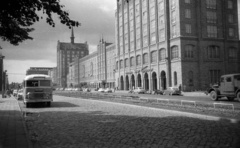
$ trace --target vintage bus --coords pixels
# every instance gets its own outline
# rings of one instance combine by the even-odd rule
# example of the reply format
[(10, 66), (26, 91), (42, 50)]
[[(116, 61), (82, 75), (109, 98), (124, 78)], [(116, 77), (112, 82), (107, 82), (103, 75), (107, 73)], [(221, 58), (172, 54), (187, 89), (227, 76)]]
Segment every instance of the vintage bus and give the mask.
[(47, 75), (37, 74), (31, 74), (33, 75), (28, 75), (24, 78), (23, 85), (23, 101), (27, 108), (29, 107), (31, 103), (44, 102), (49, 107), (51, 106), (51, 102), (53, 101), (52, 91), (53, 91), (52, 85), (52, 81), (51, 77)]

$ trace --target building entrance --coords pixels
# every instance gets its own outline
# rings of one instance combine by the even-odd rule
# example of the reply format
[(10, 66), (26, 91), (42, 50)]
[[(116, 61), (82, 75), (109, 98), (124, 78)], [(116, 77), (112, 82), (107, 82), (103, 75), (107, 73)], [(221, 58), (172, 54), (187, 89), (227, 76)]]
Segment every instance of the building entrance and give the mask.
[(121, 76), (120, 83), (121, 83), (120, 88), (120, 90), (124, 90), (124, 83), (123, 76)]
[(153, 90), (157, 90), (157, 77), (156, 72), (153, 72), (152, 75), (152, 82)]
[(131, 75), (131, 79), (132, 89), (135, 89), (135, 79), (134, 75)]
[(161, 74), (161, 88), (164, 90), (166, 90), (167, 85), (166, 87), (166, 83), (167, 79), (166, 81), (166, 75), (165, 71), (162, 71)]
[(144, 76), (145, 90), (149, 90), (149, 80), (147, 72), (146, 74), (145, 72)]
[(141, 75), (139, 73), (137, 77), (137, 83), (138, 81), (137, 86), (140, 87), (141, 87), (141, 82), (142, 84), (141, 79)]
[(126, 79), (126, 90), (129, 90), (129, 78), (127, 74)]

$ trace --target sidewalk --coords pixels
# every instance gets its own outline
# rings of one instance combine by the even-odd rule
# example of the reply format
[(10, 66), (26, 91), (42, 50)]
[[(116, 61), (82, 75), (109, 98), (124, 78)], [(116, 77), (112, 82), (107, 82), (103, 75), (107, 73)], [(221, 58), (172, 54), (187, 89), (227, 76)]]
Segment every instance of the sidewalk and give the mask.
[(27, 134), (23, 119), (20, 108), (16, 99), (12, 97), (10, 98), (2, 98), (2, 96), (0, 93), (0, 148), (31, 148), (31, 145), (29, 140)]

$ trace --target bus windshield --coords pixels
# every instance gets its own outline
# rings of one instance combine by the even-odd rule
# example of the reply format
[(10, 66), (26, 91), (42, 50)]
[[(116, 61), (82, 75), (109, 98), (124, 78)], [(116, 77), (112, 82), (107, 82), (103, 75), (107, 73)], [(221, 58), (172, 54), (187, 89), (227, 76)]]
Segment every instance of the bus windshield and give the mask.
[(51, 86), (51, 81), (49, 80), (27, 80), (26, 83), (26, 87), (42, 87)]

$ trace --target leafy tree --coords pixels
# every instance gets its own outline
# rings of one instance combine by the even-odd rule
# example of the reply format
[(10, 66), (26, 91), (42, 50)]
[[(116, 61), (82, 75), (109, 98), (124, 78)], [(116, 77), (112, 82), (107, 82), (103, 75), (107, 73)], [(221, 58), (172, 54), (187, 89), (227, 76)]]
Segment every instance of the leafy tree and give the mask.
[(70, 19), (69, 17), (69, 13), (66, 11), (62, 10), (64, 6), (60, 4), (60, 0), (8, 0), (3, 3), (1, 3), (0, 8), (0, 37), (4, 40), (2, 41), (7, 41), (14, 45), (18, 45), (21, 42), (28, 39), (33, 39), (33, 38), (29, 36), (29, 33), (33, 31), (35, 29), (30, 27), (36, 22), (43, 18), (44, 17), (38, 15), (41, 10), (45, 16), (46, 14), (46, 21), (50, 26), (55, 27), (55, 24), (52, 18), (52, 14), (57, 14), (59, 18), (61, 23), (64, 24), (70, 28), (73, 26), (80, 26), (79, 22)]

